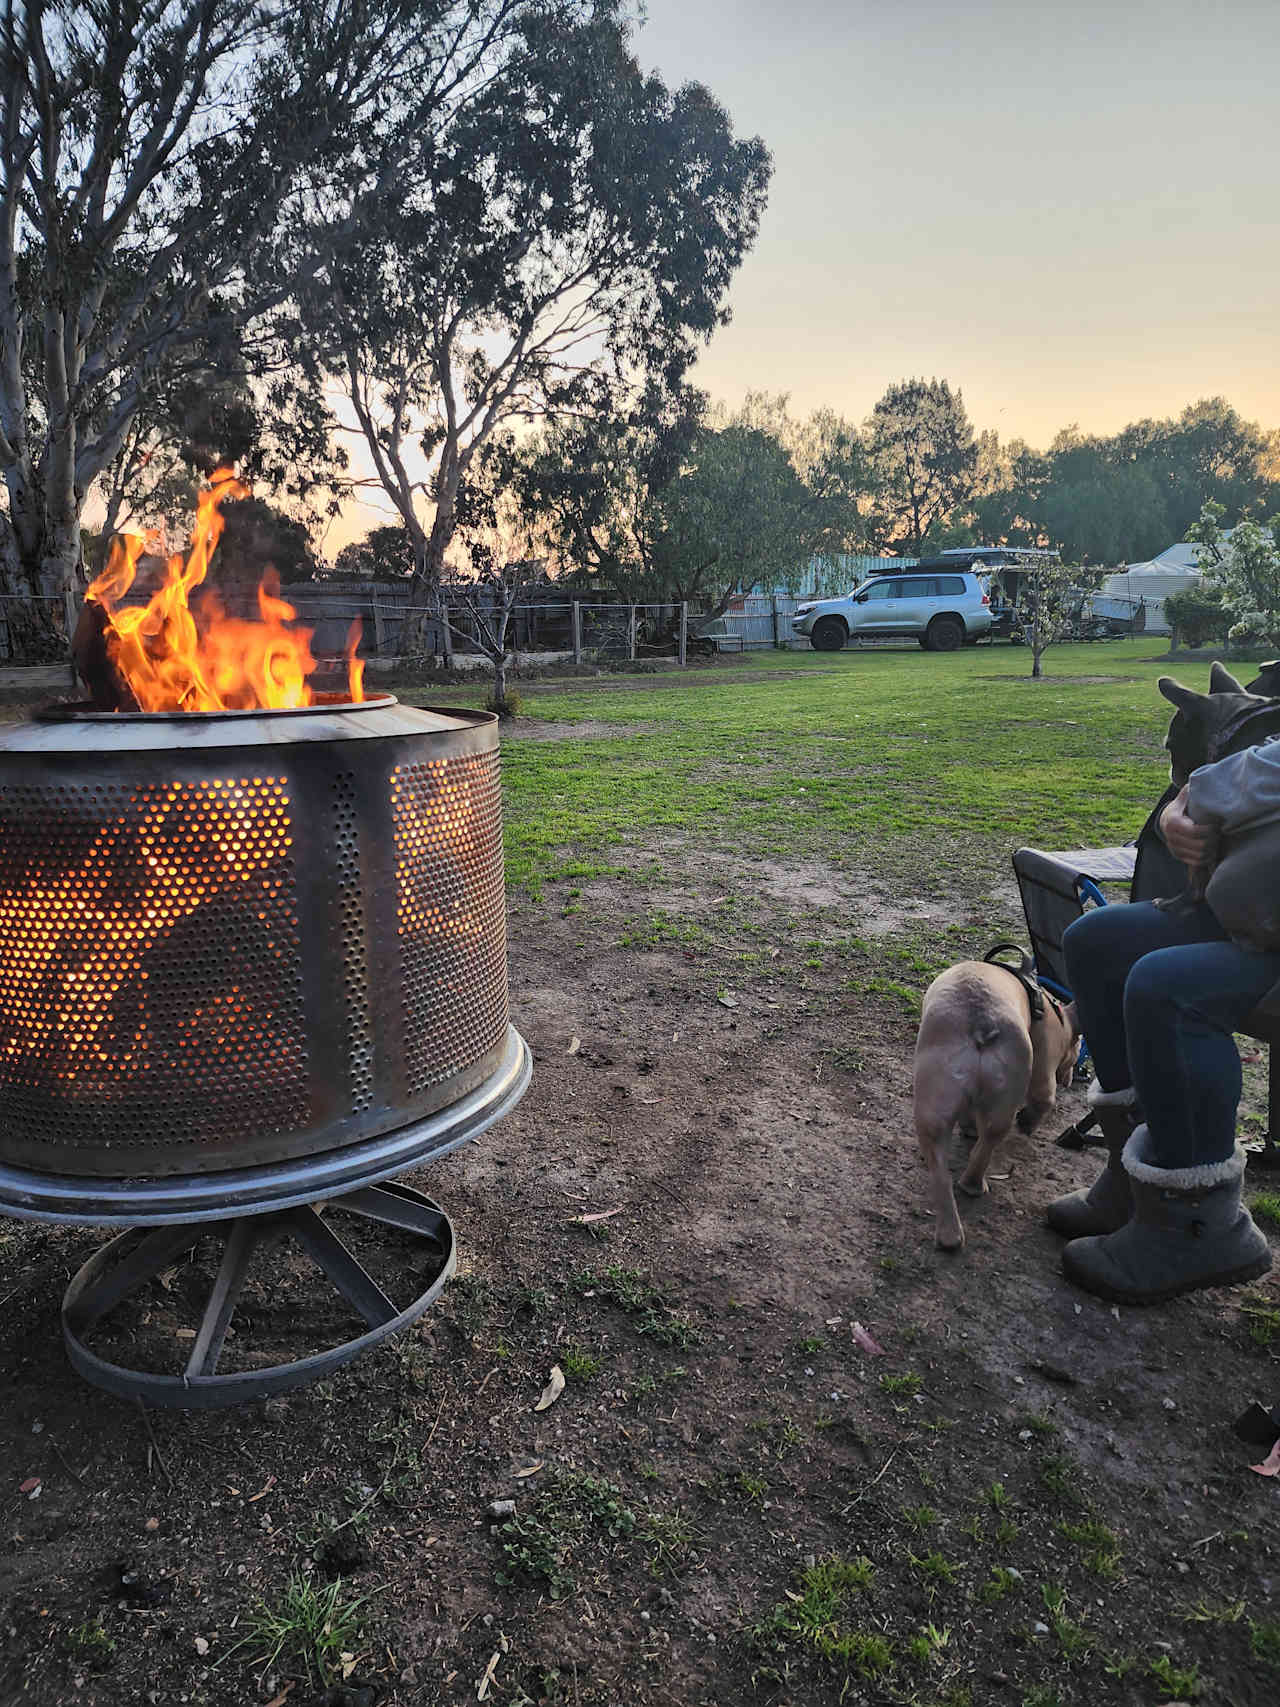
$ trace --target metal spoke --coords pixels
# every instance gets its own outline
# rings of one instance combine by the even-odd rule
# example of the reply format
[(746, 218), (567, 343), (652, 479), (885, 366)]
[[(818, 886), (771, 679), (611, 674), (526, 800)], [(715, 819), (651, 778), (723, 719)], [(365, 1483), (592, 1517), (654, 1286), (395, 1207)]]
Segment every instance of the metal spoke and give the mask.
[(405, 1230), (429, 1239), (443, 1248), (442, 1232), (448, 1223), (440, 1211), (424, 1203), (417, 1194), (401, 1195), (405, 1190), (392, 1183), (360, 1189), (333, 1201), (329, 1207), (345, 1209), (369, 1219)]
[(398, 1313), (394, 1305), (341, 1240), (310, 1207), (302, 1207), (289, 1211), (287, 1217), (290, 1227), (349, 1304), (361, 1315), (371, 1328), (377, 1328), (395, 1319)]
[(229, 1325), (237, 1303), (258, 1238), (258, 1229), (250, 1217), (233, 1222), (228, 1235), (218, 1273), (212, 1288), (185, 1373), (186, 1378), (214, 1375)]
[(149, 1233), (122, 1260), (76, 1300), (74, 1322), (78, 1328), (92, 1326), (128, 1295), (166, 1268), (173, 1259), (195, 1245), (205, 1232), (204, 1227), (188, 1225), (177, 1227), (161, 1227)]

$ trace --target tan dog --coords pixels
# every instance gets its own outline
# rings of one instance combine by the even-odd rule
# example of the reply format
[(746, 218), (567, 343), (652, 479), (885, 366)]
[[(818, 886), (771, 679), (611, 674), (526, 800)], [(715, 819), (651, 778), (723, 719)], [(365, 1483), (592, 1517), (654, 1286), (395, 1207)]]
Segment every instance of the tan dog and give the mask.
[(954, 1127), (976, 1131), (976, 1141), (958, 1184), (968, 1195), (981, 1196), (987, 1189), (985, 1175), (994, 1151), (1016, 1124), (1029, 1135), (1055, 1104), (1057, 1086), (1071, 1084), (1079, 1034), (1074, 1005), (1064, 1008), (1044, 992), (1042, 1017), (1032, 1020), (1030, 992), (1010, 969), (984, 961), (965, 961), (941, 973), (925, 991), (914, 1065), (914, 1123), (920, 1150), (930, 1176), (937, 1246), (959, 1250), (965, 1238), (943, 1149)]

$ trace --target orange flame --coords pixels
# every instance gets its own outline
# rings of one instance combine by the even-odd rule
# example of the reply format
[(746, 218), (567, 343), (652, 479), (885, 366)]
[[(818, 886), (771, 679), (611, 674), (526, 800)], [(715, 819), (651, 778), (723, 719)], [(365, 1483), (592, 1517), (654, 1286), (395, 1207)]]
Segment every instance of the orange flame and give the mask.
[[(259, 621), (230, 617), (214, 591), (206, 589), (193, 610), (190, 596), (202, 585), (225, 524), (220, 509), (225, 500), (249, 497), (249, 488), (228, 468), (218, 468), (197, 500), (197, 519), (187, 560), (177, 553), (168, 559), (162, 584), (144, 606), (122, 604), (135, 580), (145, 541), (138, 535), (116, 536), (104, 572), (88, 588), (86, 598), (101, 604), (108, 618), (108, 654), (144, 712), (190, 712), (296, 708), (316, 701), (308, 680), (317, 663), (309, 647), (314, 630), (296, 625), (297, 610), (279, 596), (279, 577), (270, 569), (258, 589)], [(363, 664), (355, 655), (359, 623), (347, 637), (348, 699), (354, 703), (363, 700)]]

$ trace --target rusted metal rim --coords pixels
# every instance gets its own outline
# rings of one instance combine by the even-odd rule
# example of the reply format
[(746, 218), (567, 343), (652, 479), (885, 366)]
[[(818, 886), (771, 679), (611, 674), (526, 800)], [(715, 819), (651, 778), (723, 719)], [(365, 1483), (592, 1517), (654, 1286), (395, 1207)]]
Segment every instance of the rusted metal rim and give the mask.
[[(338, 1199), (336, 1204), (373, 1223), (411, 1233), (428, 1245), (439, 1264), (428, 1287), (404, 1308), (397, 1308), (329, 1224), (308, 1206), (239, 1218), (226, 1227), (222, 1258), (184, 1372), (175, 1375), (128, 1369), (97, 1354), (86, 1338), (111, 1311), (144, 1286), (208, 1231), (202, 1224), (153, 1231), (138, 1242), (132, 1232), (122, 1234), (97, 1251), (75, 1275), (63, 1298), (62, 1319), (65, 1345), (73, 1367), (93, 1385), (117, 1396), (164, 1408), (219, 1409), (280, 1394), (325, 1377), (420, 1317), (436, 1300), (456, 1268), (456, 1244), (451, 1220), (432, 1200), (403, 1185), (388, 1182)], [(295, 1237), (351, 1308), (369, 1324), (366, 1332), (323, 1351), (284, 1364), (219, 1374), (217, 1366), (248, 1268), (259, 1246), (273, 1247), (284, 1236)]]
[(444, 1156), (492, 1126), (516, 1106), (530, 1083), (532, 1066), (529, 1048), (515, 1028), (509, 1026), (501, 1059), (495, 1071), (472, 1092), (433, 1115), (359, 1144), (258, 1167), (195, 1175), (120, 1180), (48, 1174), (0, 1165), (0, 1212), (19, 1218), (71, 1224), (134, 1227), (204, 1223), (272, 1212), (348, 1194)]
[(163, 721), (181, 725), (219, 720), (262, 718), (278, 719), (327, 713), (356, 713), (374, 711), (399, 704), (398, 698), (390, 693), (368, 695), (361, 701), (350, 701), (340, 694), (317, 694), (311, 704), (298, 707), (227, 709), (215, 711), (128, 711), (102, 710), (89, 701), (67, 702), (46, 707), (33, 712), (34, 719), (41, 722), (152, 723)]

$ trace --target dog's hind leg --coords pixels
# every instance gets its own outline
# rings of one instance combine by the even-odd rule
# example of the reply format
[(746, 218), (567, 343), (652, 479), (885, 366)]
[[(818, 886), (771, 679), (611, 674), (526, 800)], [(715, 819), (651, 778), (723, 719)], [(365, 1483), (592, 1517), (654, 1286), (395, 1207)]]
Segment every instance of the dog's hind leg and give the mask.
[(956, 1183), (959, 1189), (969, 1196), (980, 1196), (987, 1192), (986, 1172), (995, 1151), (1012, 1130), (1012, 1121), (1001, 1115), (999, 1119), (993, 1120), (980, 1111), (977, 1119), (978, 1135), (965, 1168)]
[(915, 1124), (919, 1149), (929, 1175), (930, 1193), (935, 1219), (935, 1242), (940, 1249), (957, 1250), (964, 1246), (965, 1236), (956, 1205), (951, 1173), (945, 1153), (953, 1122), (948, 1121), (944, 1126), (939, 1120), (927, 1118), (917, 1107)]

